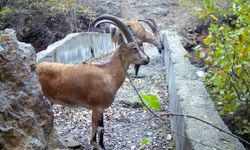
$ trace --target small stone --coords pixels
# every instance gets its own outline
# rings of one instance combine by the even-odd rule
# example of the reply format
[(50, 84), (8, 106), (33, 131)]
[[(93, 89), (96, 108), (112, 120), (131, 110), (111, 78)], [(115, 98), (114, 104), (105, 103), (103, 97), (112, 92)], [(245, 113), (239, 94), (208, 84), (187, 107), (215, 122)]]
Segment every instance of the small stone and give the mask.
[(150, 136), (154, 133), (151, 132), (148, 132), (147, 135)]
[(72, 137), (66, 137), (64, 141), (65, 145), (69, 148), (80, 148), (81, 144)]
[(167, 134), (167, 140), (172, 140), (172, 134)]
[(205, 74), (203, 71), (200, 70), (195, 73), (200, 77), (203, 78)]
[(4, 51), (4, 49), (0, 43), (0, 52), (3, 51)]
[(133, 145), (129, 148), (134, 149), (137, 147), (134, 145)]

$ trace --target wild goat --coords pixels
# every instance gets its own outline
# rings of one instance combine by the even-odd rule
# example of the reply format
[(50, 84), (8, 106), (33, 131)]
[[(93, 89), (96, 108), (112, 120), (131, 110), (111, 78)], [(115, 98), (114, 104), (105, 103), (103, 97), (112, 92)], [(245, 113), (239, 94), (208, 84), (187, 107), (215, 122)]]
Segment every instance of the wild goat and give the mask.
[[(104, 15), (99, 17), (93, 22), (93, 27), (99, 21), (105, 19), (110, 21), (120, 29), (124, 35), (128, 43), (126, 43), (121, 38), (121, 43), (114, 53), (111, 59), (108, 63), (96, 65), (86, 64), (81, 64), (75, 65), (46, 62), (38, 64), (36, 68), (37, 73), (42, 89), (44, 95), (49, 98), (52, 102), (66, 106), (75, 107), (84, 107), (92, 110), (92, 126), (91, 143), (94, 147), (94, 149), (105, 149), (103, 140), (104, 130), (103, 116), (104, 110), (110, 106), (114, 100), (117, 91), (124, 82), (129, 64), (135, 64), (146, 65), (149, 61), (149, 57), (140, 49), (135, 40), (134, 36), (128, 27), (119, 19), (110, 15)], [(97, 133), (98, 135), (98, 144), (97, 141)]]
[[(140, 20), (130, 20), (126, 21), (127, 26), (129, 26), (132, 30), (135, 36), (138, 44), (143, 50), (143, 42), (147, 42), (157, 47), (159, 53), (161, 53), (163, 49), (164, 48), (161, 40), (159, 31), (158, 27), (156, 23), (153, 19), (142, 19)], [(112, 40), (116, 45), (119, 44), (119, 40), (121, 31), (115, 26), (111, 25), (105, 26), (105, 32), (111, 34)], [(149, 25), (149, 26), (153, 32), (153, 34), (147, 31), (140, 22), (144, 22)], [(135, 65), (135, 75), (137, 76), (139, 71), (140, 65), (136, 64), (138, 65)], [(102, 23), (110, 23), (108, 20), (104, 20), (95, 25), (97, 26)]]

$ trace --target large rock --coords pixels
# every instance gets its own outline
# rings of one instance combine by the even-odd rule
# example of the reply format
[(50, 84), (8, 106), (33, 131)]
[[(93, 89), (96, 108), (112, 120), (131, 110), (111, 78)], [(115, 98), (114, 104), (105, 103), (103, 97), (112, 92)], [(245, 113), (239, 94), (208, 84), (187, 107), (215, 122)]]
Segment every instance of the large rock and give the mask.
[(6, 30), (4, 31), (0, 31), (0, 149), (9, 150), (21, 150), (36, 149), (38, 150), (64, 148), (59, 139), (57, 133), (53, 126), (53, 113), (47, 100), (44, 100), (34, 71), (35, 65), (35, 49), (29, 44), (21, 43), (16, 40), (14, 30)]

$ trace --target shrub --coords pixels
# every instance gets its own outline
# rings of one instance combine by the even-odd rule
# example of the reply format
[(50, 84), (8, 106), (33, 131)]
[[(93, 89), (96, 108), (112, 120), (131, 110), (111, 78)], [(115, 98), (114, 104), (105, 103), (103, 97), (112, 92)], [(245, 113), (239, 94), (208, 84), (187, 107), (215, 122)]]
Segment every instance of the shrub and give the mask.
[(5, 25), (5, 23), (9, 16), (10, 15), (14, 12), (13, 9), (7, 6), (5, 6), (5, 8), (4, 6), (0, 12), (0, 29), (4, 27)]
[[(208, 90), (212, 95), (214, 97), (219, 110), (222, 115), (233, 116), (235, 120), (239, 121), (240, 127), (236, 129), (236, 133), (250, 136), (250, 120), (249, 115), (250, 109), (249, 105), (250, 95), (250, 1), (246, 0), (216, 1), (205, 0), (200, 10), (199, 14), (199, 18), (210, 23), (209, 32), (207, 37), (203, 41), (209, 50), (205, 58), (205, 62), (210, 68), (207, 74), (206, 83)], [(242, 116), (241, 112), (246, 112), (245, 116)]]

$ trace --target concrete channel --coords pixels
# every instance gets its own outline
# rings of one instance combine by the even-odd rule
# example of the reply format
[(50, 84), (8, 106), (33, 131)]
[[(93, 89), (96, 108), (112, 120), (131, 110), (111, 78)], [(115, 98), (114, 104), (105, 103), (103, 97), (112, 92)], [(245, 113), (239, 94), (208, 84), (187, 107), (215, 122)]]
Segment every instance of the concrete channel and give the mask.
[[(164, 43), (165, 48), (164, 55), (164, 60), (166, 68), (166, 76), (168, 87), (170, 102), (170, 110), (172, 113), (176, 113), (195, 116), (208, 122), (228, 132), (230, 132), (219, 115), (211, 99), (206, 91), (205, 87), (201, 78), (197, 76), (195, 67), (191, 65), (188, 59), (184, 58), (186, 51), (181, 44), (181, 38), (174, 32), (168, 31), (164, 31), (162, 35)], [(174, 134), (174, 138), (176, 143), (176, 150), (192, 150), (190, 149), (199, 150), (221, 149), (226, 150), (243, 150), (244, 148), (242, 144), (236, 139), (218, 130), (213, 127), (194, 119), (176, 116), (171, 121), (171, 126), (172, 130), (180, 134)], [(200, 144), (194, 141), (200, 142), (206, 145)], [(184, 134), (187, 138), (183, 137)]]

